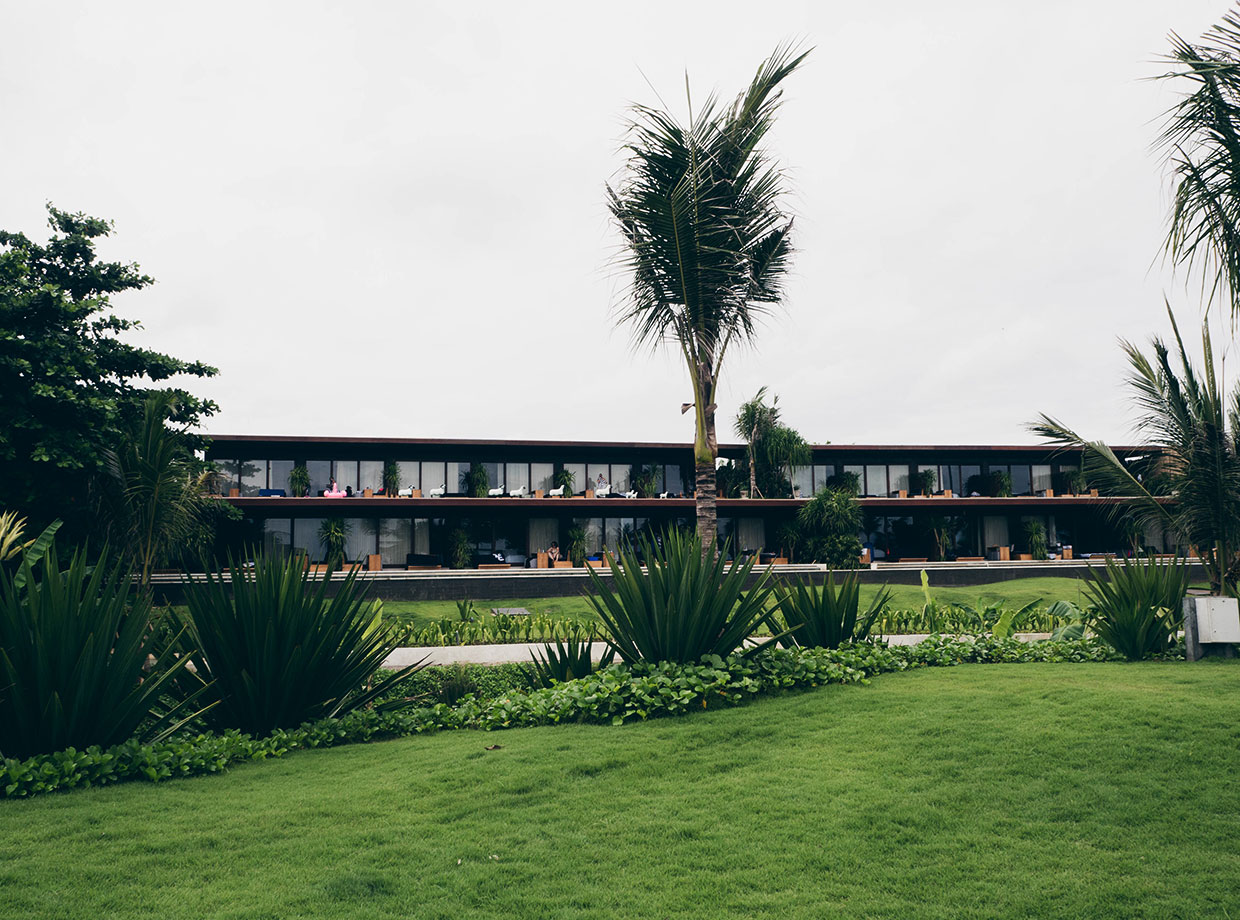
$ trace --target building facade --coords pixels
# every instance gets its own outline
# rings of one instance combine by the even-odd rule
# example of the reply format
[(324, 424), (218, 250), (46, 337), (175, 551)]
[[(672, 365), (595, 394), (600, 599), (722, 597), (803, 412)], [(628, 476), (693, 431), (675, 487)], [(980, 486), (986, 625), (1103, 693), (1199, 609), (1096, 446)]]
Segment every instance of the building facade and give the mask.
[[(496, 552), (512, 565), (525, 565), (554, 542), (565, 547), (570, 529), (583, 529), (589, 554), (618, 545), (625, 536), (694, 522), (692, 445), (666, 443), (323, 438), (215, 436), (207, 456), (220, 470), (217, 487), (246, 517), (233, 542), (274, 550), (297, 547), (317, 562), (326, 554), (318, 533), (325, 519), (342, 517), (347, 523), (346, 559), (378, 555), (384, 567), (404, 567), (410, 562), (446, 561), (450, 543), (464, 533), (478, 560), (494, 559)], [(995, 556), (1002, 547), (1020, 554), (1029, 521), (1041, 521), (1051, 552), (1068, 547), (1077, 555), (1123, 551), (1133, 544), (1168, 551), (1157, 536), (1124, 534), (1106, 513), (1109, 499), (1068, 493), (1079, 487), (1080, 455), (1034, 446), (893, 446), (820, 445), (812, 447), (812, 462), (791, 472), (797, 497), (719, 499), (719, 531), (735, 550), (781, 552), (781, 530), (793, 520), (802, 502), (842, 473), (856, 476), (865, 520), (860, 537), (880, 560)], [(297, 464), (305, 464), (311, 482), (308, 497), (292, 497), (288, 476)], [(466, 476), (471, 467), (484, 469), (491, 497), (466, 495)], [(384, 464), (392, 460), (400, 466), (400, 495), (382, 495)], [(655, 483), (649, 496), (632, 497), (634, 480), (643, 473)], [(744, 445), (721, 445), (720, 454), (725, 463), (743, 459)], [(551, 496), (563, 470), (573, 477), (563, 496)], [(924, 471), (933, 471), (933, 489), (918, 489)]]

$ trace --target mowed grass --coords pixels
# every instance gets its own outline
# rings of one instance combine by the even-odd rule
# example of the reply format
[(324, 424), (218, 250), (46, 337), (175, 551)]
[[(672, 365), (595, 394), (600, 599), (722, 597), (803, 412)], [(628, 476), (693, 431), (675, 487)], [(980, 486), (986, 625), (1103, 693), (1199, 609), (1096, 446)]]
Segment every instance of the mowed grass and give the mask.
[(976, 665), (881, 676), (868, 686), (836, 686), (682, 718), (617, 727), (564, 726), (491, 733), (460, 732), (305, 753), (211, 777), (85, 791), (0, 804), (0, 917), (126, 918), (775, 918), (1240, 917), (1240, 663), (1205, 664)]
[[(937, 600), (944, 603), (964, 603), (972, 605), (991, 603), (1019, 608), (1034, 601), (1046, 607), (1058, 599), (1082, 604), (1081, 582), (1077, 579), (1053, 577), (1025, 578), (967, 587), (936, 587), (931, 573), (931, 594)], [(559, 620), (572, 619), (587, 623), (598, 623), (597, 614), (586, 598), (580, 597), (529, 598), (497, 600), (474, 600), (475, 607), (486, 615), (491, 608), (523, 607), (533, 614), (547, 614)], [(442, 618), (458, 618), (458, 609), (455, 601), (384, 601), (384, 614), (420, 629)], [(919, 585), (891, 585), (891, 609), (920, 610), (924, 603), (924, 595)], [(882, 585), (863, 585), (861, 589), (862, 603), (867, 605)]]

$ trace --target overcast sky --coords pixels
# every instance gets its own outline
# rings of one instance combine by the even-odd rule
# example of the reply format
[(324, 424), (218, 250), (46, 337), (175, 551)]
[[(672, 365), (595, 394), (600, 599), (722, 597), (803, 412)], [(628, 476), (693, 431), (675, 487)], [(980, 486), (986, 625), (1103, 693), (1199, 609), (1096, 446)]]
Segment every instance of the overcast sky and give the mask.
[(1168, 30), (1195, 39), (1229, 9), (1223, 0), (1048, 2), (711, 3), (526, 3), (4, 3), (0, 8), (0, 227), (46, 238), (44, 202), (116, 221), (104, 255), (139, 263), (159, 284), (115, 300), (117, 312), (145, 323), (135, 342), (220, 367), (219, 378), (192, 387), (220, 403), (211, 433), (690, 441), (694, 416), (678, 412), (691, 387), (676, 353), (636, 353), (612, 316), (624, 282), (610, 267), (619, 242), (605, 211), (604, 182), (616, 178), (628, 105), (664, 101), (683, 112), (686, 69), (697, 94), (736, 95), (779, 42), (800, 39), (815, 50), (790, 81), (769, 149), (787, 173), (798, 250), (785, 307), (723, 371), (719, 434), (727, 441), (736, 407), (762, 385), (779, 394), (786, 420), (814, 443), (1032, 443), (1024, 424), (1045, 410), (1093, 437), (1130, 437), (1117, 335), (1142, 341), (1167, 331), (1163, 292), (1192, 327), (1200, 302), (1158, 259), (1170, 194), (1153, 142), (1176, 87), (1145, 78), (1163, 71)]

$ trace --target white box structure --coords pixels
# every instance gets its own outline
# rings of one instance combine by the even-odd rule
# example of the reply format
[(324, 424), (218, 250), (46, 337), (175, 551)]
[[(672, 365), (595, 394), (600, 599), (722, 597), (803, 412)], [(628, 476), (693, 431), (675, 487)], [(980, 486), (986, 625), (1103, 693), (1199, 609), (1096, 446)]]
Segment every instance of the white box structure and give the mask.
[(1223, 643), (1240, 643), (1240, 605), (1236, 598), (1224, 597), (1199, 597), (1191, 599), (1195, 608), (1197, 631), (1197, 641), (1202, 644)]

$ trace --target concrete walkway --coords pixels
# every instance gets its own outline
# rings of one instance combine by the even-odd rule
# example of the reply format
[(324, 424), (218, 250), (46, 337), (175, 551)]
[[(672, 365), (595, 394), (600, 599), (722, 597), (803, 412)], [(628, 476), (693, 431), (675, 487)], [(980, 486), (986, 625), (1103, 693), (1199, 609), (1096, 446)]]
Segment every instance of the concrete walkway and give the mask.
[[(543, 650), (543, 643), (513, 643), (506, 644), (450, 646), (442, 647), (408, 647), (397, 649), (384, 661), (384, 667), (393, 669), (408, 666), (426, 657), (428, 664), (436, 665), (465, 664), (483, 664), (487, 665), (531, 661), (532, 653)], [(927, 638), (929, 634), (909, 634), (884, 637), (890, 646), (914, 646)], [(1023, 641), (1034, 641), (1049, 638), (1049, 633), (1019, 633), (1015, 637)], [(596, 642), (592, 649), (592, 656), (597, 662), (606, 647), (603, 642)]]

